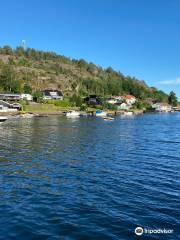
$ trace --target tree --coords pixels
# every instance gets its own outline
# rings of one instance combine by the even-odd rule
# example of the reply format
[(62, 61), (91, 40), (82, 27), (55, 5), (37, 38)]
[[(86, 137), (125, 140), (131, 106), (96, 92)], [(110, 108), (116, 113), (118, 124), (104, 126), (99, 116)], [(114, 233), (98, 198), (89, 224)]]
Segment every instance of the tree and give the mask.
[(16, 55), (19, 56), (24, 56), (25, 52), (24, 48), (20, 46), (18, 46), (15, 50)]
[(2, 54), (9, 55), (13, 55), (13, 50), (10, 46), (6, 45), (2, 48), (1, 47), (1, 51), (0, 51)]
[(30, 85), (26, 84), (25, 84), (23, 89), (25, 94), (31, 94), (32, 93), (32, 89)]
[(16, 93), (21, 93), (22, 91), (21, 82), (18, 80), (14, 80), (11, 84), (11, 92)]
[(95, 64), (91, 63), (90, 63), (87, 68), (87, 71), (92, 74), (94, 75), (98, 73), (98, 70)]
[(178, 101), (176, 95), (172, 90), (169, 95), (168, 100), (169, 104), (173, 106), (177, 106)]
[(82, 103), (82, 101), (81, 97), (76, 95), (75, 93), (70, 99), (70, 101), (72, 104), (73, 105), (79, 107), (81, 107)]
[(41, 91), (37, 91), (33, 93), (33, 99), (37, 102), (42, 102), (43, 100), (43, 95)]
[(113, 75), (114, 71), (112, 67), (108, 67), (106, 70), (106, 72), (111, 74), (112, 73)]
[(11, 92), (12, 92), (12, 89), (13, 83), (15, 80), (15, 72), (12, 66), (6, 64), (6, 65), (3, 66), (0, 78), (0, 84), (4, 89), (5, 90)]
[(84, 59), (80, 59), (78, 62), (78, 66), (81, 68), (87, 68), (88, 66), (88, 64)]

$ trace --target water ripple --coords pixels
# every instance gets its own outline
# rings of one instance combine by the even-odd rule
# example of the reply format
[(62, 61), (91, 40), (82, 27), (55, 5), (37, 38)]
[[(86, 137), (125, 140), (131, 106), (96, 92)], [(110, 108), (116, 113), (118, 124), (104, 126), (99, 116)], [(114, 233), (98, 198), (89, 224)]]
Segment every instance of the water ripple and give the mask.
[[(138, 226), (150, 228), (165, 228), (174, 229), (174, 234), (161, 236), (164, 240), (179, 239), (178, 230), (180, 211), (180, 181), (179, 176), (180, 166), (179, 162), (180, 158), (180, 123), (180, 113), (160, 115), (150, 114), (129, 118), (117, 118), (112, 122), (106, 122), (102, 119), (88, 118), (81, 118), (75, 121), (68, 120), (63, 117), (57, 117), (26, 119), (8, 121), (0, 127), (0, 195), (1, 199), (0, 206), (1, 213), (0, 224), (1, 228), (0, 239), (27, 239), (63, 239), (68, 240), (85, 239), (89, 240), (100, 239), (104, 240), (135, 239), (134, 229)], [(145, 239), (159, 239), (159, 235), (145, 236)]]

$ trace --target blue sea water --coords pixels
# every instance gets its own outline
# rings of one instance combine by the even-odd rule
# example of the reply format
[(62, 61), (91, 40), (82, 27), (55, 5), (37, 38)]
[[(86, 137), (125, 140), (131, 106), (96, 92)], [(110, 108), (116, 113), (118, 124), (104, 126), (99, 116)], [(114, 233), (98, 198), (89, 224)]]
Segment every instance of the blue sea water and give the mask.
[[(80, 118), (75, 120), (62, 117), (55, 117), (24, 119), (11, 119), (0, 126), (0, 239), (7, 240), (11, 239), (24, 240), (35, 239), (87, 240), (166, 239), (180, 239), (179, 229), (180, 225), (180, 113), (171, 114), (148, 114), (131, 117), (117, 117), (113, 122), (107, 122), (100, 118)], [(138, 236), (133, 232), (137, 226), (149, 229), (173, 229), (173, 234), (145, 234)]]

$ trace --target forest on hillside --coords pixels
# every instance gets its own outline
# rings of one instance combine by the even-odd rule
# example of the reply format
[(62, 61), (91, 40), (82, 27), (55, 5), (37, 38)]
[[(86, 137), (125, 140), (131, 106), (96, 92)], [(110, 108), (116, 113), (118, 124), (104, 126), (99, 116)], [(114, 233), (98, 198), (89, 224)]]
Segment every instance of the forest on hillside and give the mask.
[(162, 91), (155, 88), (147, 86), (144, 81), (140, 81), (134, 77), (125, 76), (120, 72), (115, 71), (111, 66), (105, 69), (92, 63), (88, 63), (83, 59), (71, 59), (53, 52), (48, 52), (40, 51), (30, 48), (25, 49), (22, 47), (18, 47), (14, 49), (9, 46), (0, 47), (0, 92), (11, 92), (15, 93), (28, 92), (37, 92), (48, 88), (62, 90), (65, 95), (70, 96), (74, 95), (81, 96), (87, 96), (91, 94), (95, 94), (99, 96), (105, 97), (113, 95), (131, 94), (141, 100), (148, 99), (154, 99), (158, 101), (168, 102), (168, 95)]

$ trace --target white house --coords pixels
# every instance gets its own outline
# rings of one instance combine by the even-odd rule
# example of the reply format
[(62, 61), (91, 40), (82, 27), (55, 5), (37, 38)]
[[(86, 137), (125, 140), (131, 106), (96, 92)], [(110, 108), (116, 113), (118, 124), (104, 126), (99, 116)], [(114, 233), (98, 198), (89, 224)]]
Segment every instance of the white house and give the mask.
[(127, 104), (132, 105), (136, 102), (136, 97), (135, 97), (132, 95), (123, 95), (125, 96), (121, 96), (121, 99), (125, 101)]
[(116, 99), (111, 98), (107, 100), (107, 103), (114, 104), (115, 104), (119, 101)]
[(156, 104), (152, 104), (152, 108), (156, 109), (155, 110), (155, 111), (162, 112), (170, 112), (172, 109), (171, 105), (170, 105), (167, 103), (154, 103)]
[(3, 93), (1, 94), (0, 95), (0, 100), (9, 101), (17, 101), (21, 99), (21, 95), (19, 94), (7, 93)]
[(17, 112), (18, 110), (19, 108), (20, 110), (21, 105), (19, 104), (18, 106), (14, 104), (11, 104), (2, 100), (0, 100), (0, 112)]
[[(130, 106), (134, 104), (136, 102), (136, 98), (132, 95), (125, 95), (121, 96), (113, 96), (107, 100), (108, 103), (115, 104), (120, 106), (123, 102)], [(124, 106), (126, 105), (125, 104), (124, 105), (123, 103), (122, 108), (128, 108)]]
[(118, 110), (129, 110), (130, 109), (130, 105), (128, 105), (128, 104), (124, 102), (125, 103), (120, 103), (122, 104), (118, 105)]
[(113, 104), (117, 104), (122, 102), (122, 100), (121, 96), (113, 96), (107, 100), (107, 103)]
[(63, 95), (61, 91), (55, 90), (44, 90), (43, 93), (43, 99), (46, 100), (63, 100)]
[(33, 96), (30, 94), (21, 94), (21, 99), (29, 101), (32, 101), (33, 100)]

